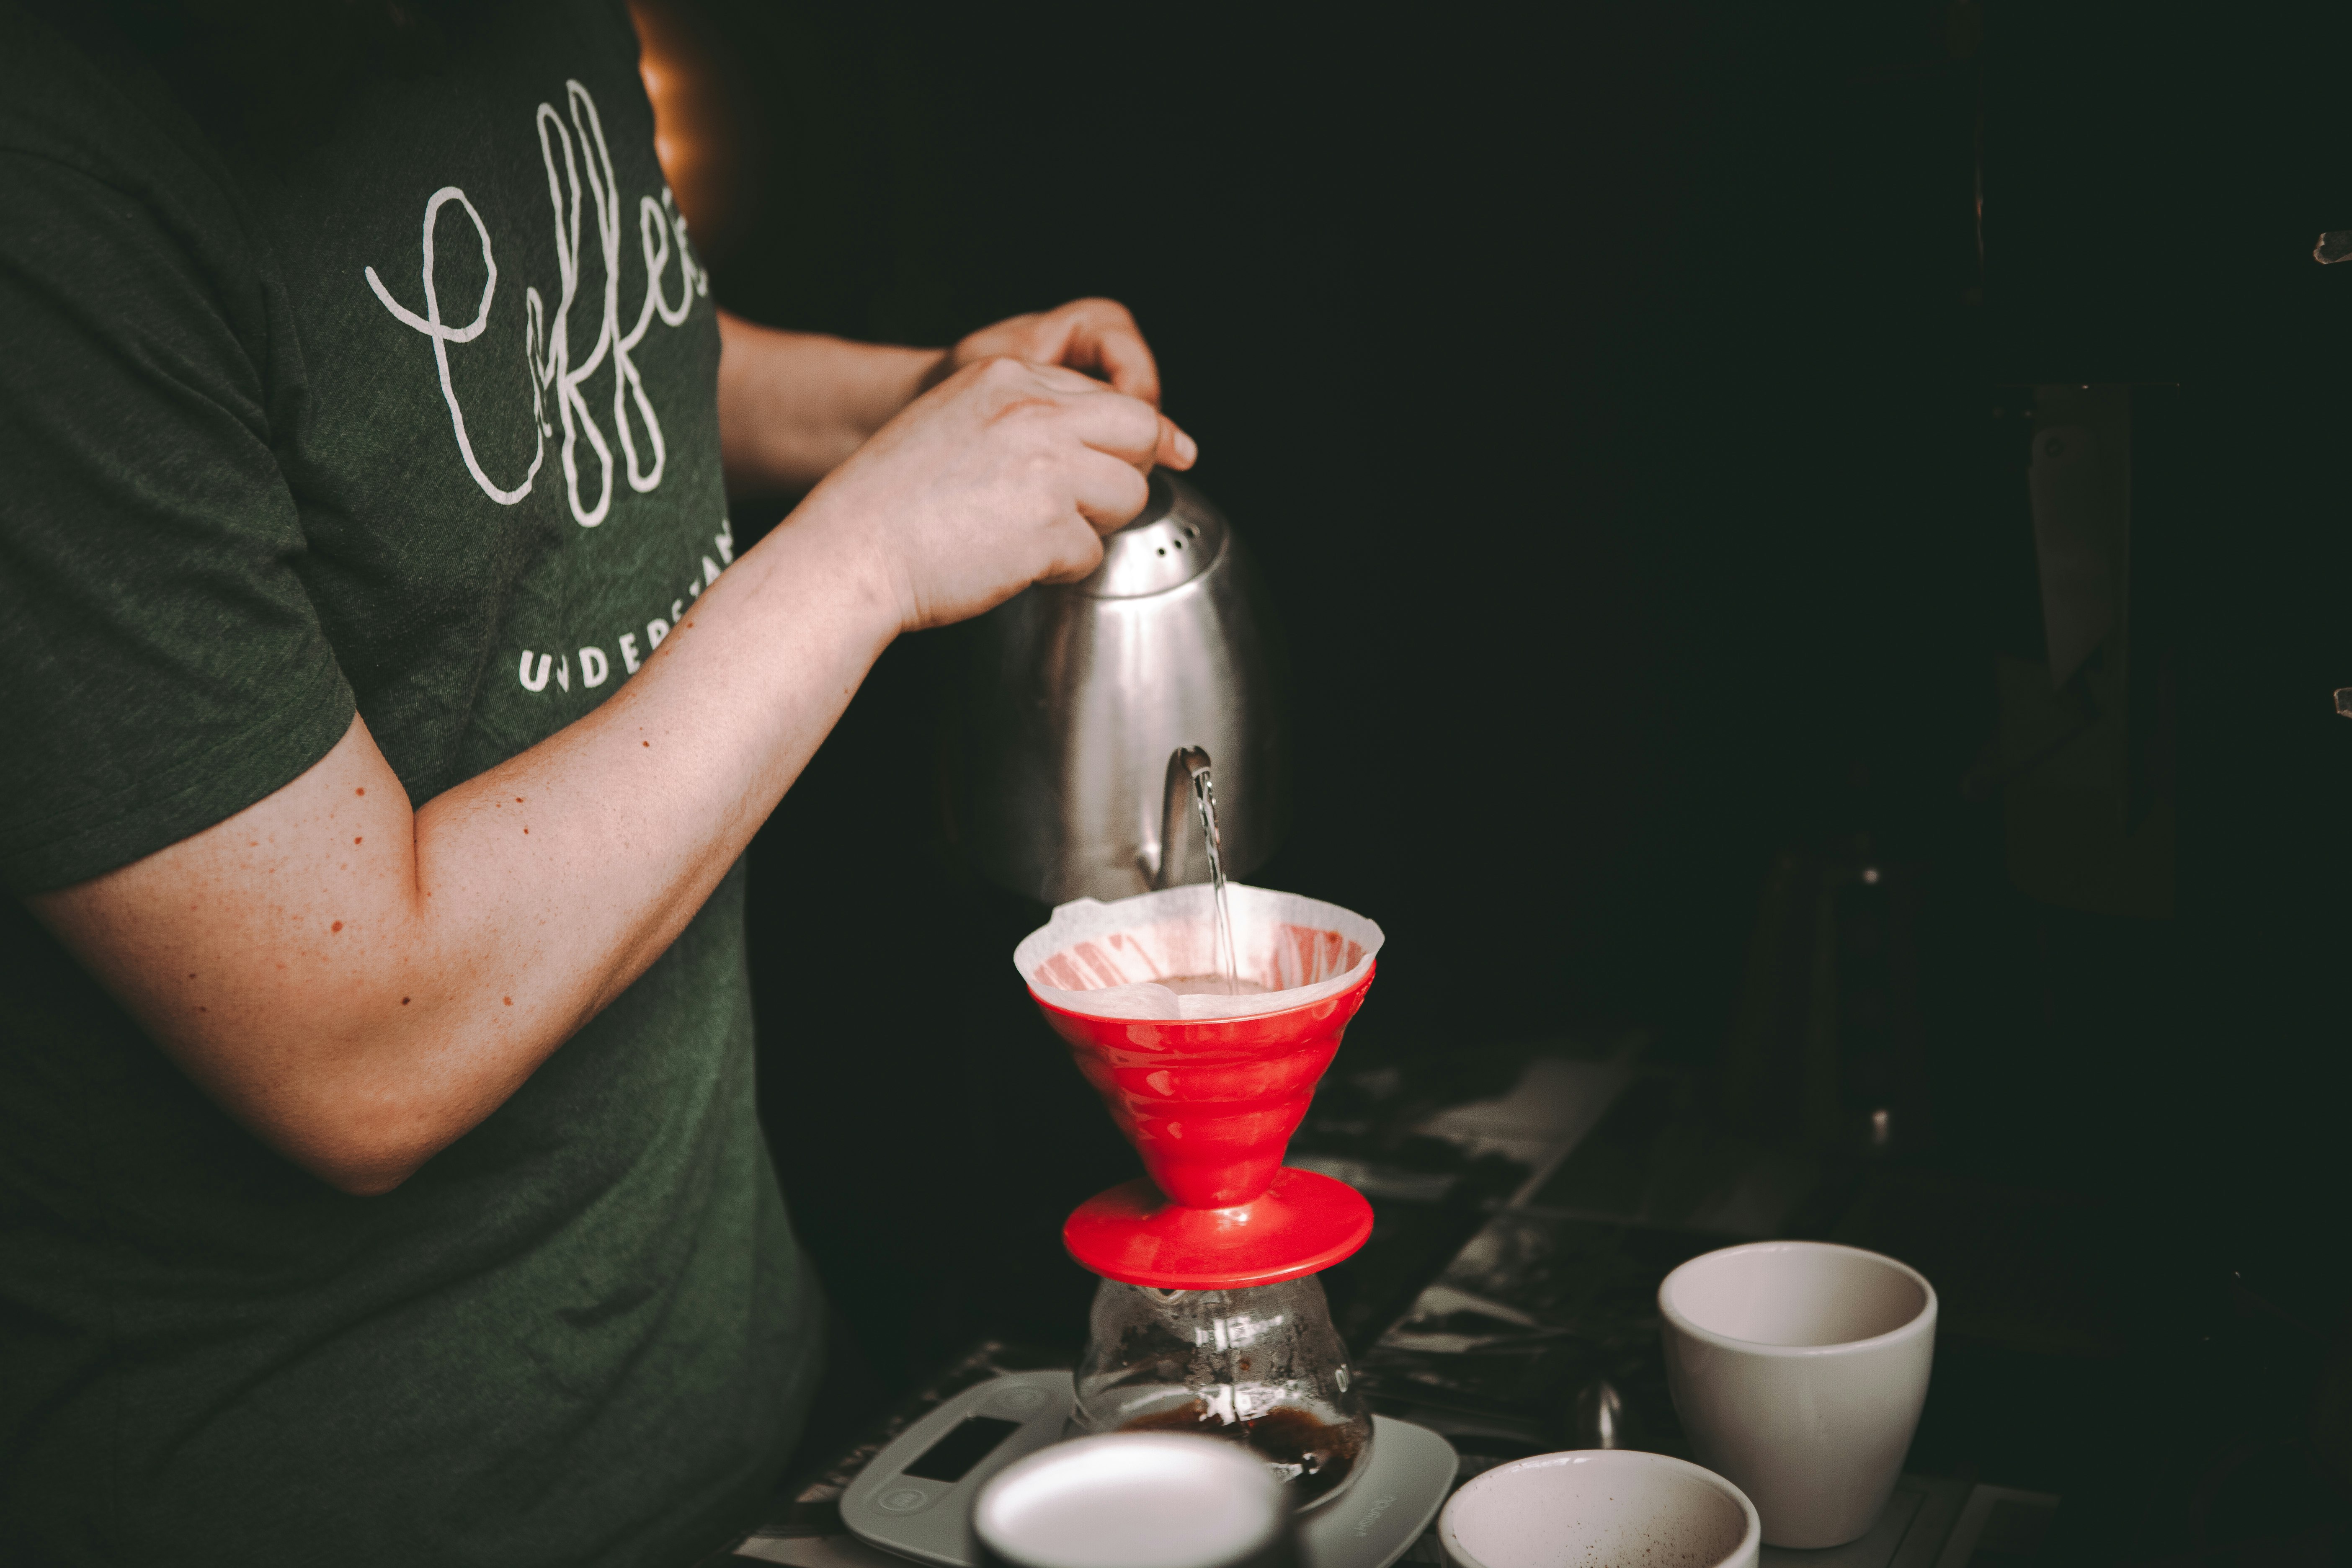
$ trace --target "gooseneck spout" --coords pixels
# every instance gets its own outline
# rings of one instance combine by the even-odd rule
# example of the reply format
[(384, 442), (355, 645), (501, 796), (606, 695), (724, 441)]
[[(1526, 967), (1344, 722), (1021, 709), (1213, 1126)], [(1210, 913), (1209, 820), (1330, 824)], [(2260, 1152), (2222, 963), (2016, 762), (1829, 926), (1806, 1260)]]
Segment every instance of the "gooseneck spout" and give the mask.
[(1150, 889), (1159, 891), (1170, 886), (1184, 858), (1182, 854), (1199, 775), (1210, 773), (1213, 764), (1206, 750), (1194, 746), (1176, 749), (1170, 756), (1165, 775), (1157, 858), (1144, 867)]

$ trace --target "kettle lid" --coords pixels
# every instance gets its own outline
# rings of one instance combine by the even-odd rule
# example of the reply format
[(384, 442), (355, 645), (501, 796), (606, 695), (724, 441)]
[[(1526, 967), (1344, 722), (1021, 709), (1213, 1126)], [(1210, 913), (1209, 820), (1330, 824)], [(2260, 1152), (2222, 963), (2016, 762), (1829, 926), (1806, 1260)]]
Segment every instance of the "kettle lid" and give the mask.
[(1070, 586), (1076, 592), (1097, 598), (1131, 598), (1160, 594), (1205, 574), (1223, 553), (1228, 531), (1223, 515), (1197, 490), (1166, 469), (1155, 469), (1150, 476), (1150, 498), (1137, 517), (1104, 539), (1104, 560), (1091, 574)]

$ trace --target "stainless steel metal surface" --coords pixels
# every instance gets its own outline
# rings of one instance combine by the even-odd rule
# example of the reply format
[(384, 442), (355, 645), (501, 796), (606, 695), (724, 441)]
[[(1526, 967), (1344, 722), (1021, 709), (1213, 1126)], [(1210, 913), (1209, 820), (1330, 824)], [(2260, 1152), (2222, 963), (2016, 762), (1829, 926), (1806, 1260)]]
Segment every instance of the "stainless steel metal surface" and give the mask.
[(1155, 470), (1150, 500), (1138, 518), (1108, 538), (1102, 565), (1079, 584), (1034, 587), (976, 622), (966, 700), (958, 821), (977, 868), (996, 882), (1051, 904), (1087, 895), (1109, 900), (1209, 879), (1206, 853), (1190, 822), (1178, 795), (1171, 752), (1196, 747), (1213, 756), (1227, 875), (1244, 877), (1269, 858), (1288, 822), (1287, 668), (1269, 604), (1246, 551), (1217, 509), (1180, 477)]
[(1579, 1393), (1571, 1421), (1577, 1447), (1612, 1449), (1628, 1447), (1624, 1434), (1625, 1415), (1624, 1402), (1619, 1391), (1605, 1377), (1597, 1379)]
[(1193, 802), (1194, 780), (1199, 774), (1212, 771), (1210, 753), (1199, 747), (1184, 747), (1171, 754), (1163, 785), (1159, 850), (1138, 858), (1148, 862), (1144, 867), (1150, 887), (1156, 891), (1172, 885), (1165, 876), (1182, 858), (1168, 856), (1166, 847), (1171, 844), (1181, 847), (1191, 836), (1191, 826), (1196, 814)]

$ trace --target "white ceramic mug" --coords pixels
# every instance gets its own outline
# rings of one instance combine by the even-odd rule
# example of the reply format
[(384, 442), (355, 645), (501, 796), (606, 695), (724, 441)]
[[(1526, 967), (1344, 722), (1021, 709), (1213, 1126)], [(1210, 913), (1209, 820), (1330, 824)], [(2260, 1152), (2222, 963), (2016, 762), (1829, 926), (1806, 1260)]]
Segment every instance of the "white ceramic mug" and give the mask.
[(1842, 1544), (1865, 1534), (1887, 1504), (1916, 1426), (1929, 1380), (1938, 1303), (1926, 1278), (1895, 1259), (1853, 1247), (1813, 1242), (1764, 1242), (1723, 1249), (1689, 1260), (1666, 1277), (1658, 1293), (1672, 1398), (1697, 1458), (1747, 1492), (1761, 1518), (1764, 1542), (1779, 1547), (1818, 1548)]
[(1697, 1568), (1758, 1568), (1762, 1540), (1757, 1510), (1735, 1485), (1697, 1466), (1672, 1457), (1638, 1451), (1597, 1449), (1556, 1453), (1524, 1458), (1485, 1471), (1455, 1491), (1437, 1521), (1440, 1544), (1452, 1568), (1560, 1568), (1561, 1564), (1668, 1563)]

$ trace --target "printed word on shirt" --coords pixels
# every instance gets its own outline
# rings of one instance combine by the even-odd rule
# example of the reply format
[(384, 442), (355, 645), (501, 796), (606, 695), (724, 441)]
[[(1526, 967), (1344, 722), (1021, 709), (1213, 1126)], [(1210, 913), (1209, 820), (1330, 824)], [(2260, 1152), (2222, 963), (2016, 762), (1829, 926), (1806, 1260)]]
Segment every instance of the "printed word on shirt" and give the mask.
[[(631, 489), (644, 494), (660, 485), (667, 459), (662, 429), (632, 357), (656, 314), (670, 328), (685, 322), (696, 296), (709, 294), (709, 280), (688, 247), (686, 224), (668, 188), (639, 199), (636, 216), (646, 287), (634, 327), (620, 331), (621, 200), (611, 155), (592, 96), (581, 82), (567, 81), (570, 126), (550, 103), (538, 105), (536, 125), (553, 215), (560, 290), (551, 319), (537, 287), (525, 289), (525, 354), (530, 372), (537, 447), (527, 470), (511, 489), (497, 484), (477, 459), (450, 369), (450, 346), (476, 341), (488, 321), (499, 278), (489, 227), (461, 187), (443, 186), (426, 201), (422, 226), (422, 315), (402, 305), (371, 266), (362, 270), (366, 282), (393, 316), (429, 337), (460, 456), (474, 480), (495, 502), (511, 506), (531, 491), (555, 427), (546, 415), (551, 395), (562, 435), (560, 455), (572, 515), (582, 527), (597, 527), (608, 514), (614, 489), (614, 450), (582, 386), (611, 359), (611, 418)], [(436, 228), (444, 207), (455, 203), (475, 227), (486, 276), (472, 321), (453, 327), (443, 319), (436, 276)], [(604, 278), (595, 342), (584, 358), (574, 355), (572, 316), (580, 290), (583, 206), (593, 213)], [(578, 446), (584, 439), (593, 455), (596, 470), (593, 503), (583, 500)], [(677, 264), (677, 302), (670, 303), (664, 280), (674, 249)]]
[[(732, 562), (731, 522), (722, 521), (722, 531), (712, 538), (718, 560), (707, 553), (699, 558), (699, 575), (690, 579), (683, 594), (670, 601), (667, 616), (655, 616), (644, 624), (646, 642), (641, 651), (635, 629), (622, 633), (614, 641), (626, 674), (635, 674), (679, 619), (685, 607)], [(534, 650), (526, 648), (520, 653), (520, 682), (527, 691), (545, 691), (551, 678), (560, 691), (569, 692), (572, 682), (572, 660), (566, 651), (537, 652), (534, 669)], [(602, 647), (591, 644), (577, 649), (581, 684), (585, 689), (600, 688), (611, 675), (611, 661)]]

